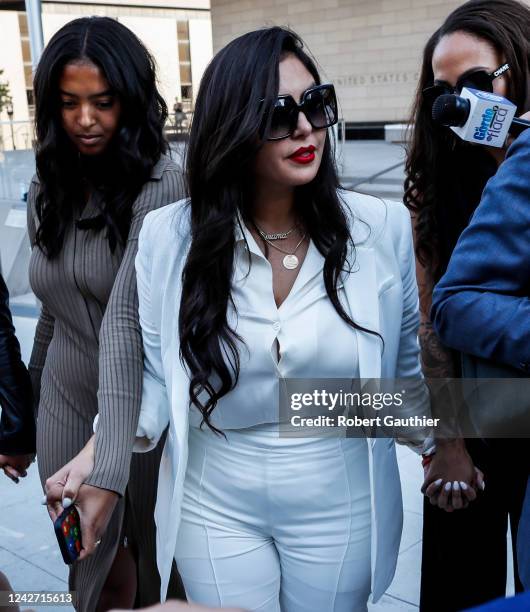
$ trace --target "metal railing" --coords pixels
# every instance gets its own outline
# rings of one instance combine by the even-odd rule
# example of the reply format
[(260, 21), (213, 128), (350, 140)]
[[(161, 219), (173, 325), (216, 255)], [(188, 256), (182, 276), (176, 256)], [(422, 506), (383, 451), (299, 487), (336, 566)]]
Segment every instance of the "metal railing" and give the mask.
[(33, 149), (27, 149), (25, 150), (16, 150), (0, 151), (0, 200), (5, 199), (22, 201), (29, 188), (31, 179), (35, 172), (35, 159)]
[(29, 150), (33, 148), (34, 134), (34, 128), (33, 121), (27, 120), (12, 120), (10, 121), (0, 121), (0, 151)]
[[(375, 180), (388, 173), (404, 165), (405, 161), (403, 160), (399, 162), (380, 171), (368, 177), (359, 179), (355, 182), (350, 185), (349, 184), (349, 188), (353, 189), (363, 184), (367, 184), (375, 182)], [(393, 179), (392, 182), (396, 182)]]

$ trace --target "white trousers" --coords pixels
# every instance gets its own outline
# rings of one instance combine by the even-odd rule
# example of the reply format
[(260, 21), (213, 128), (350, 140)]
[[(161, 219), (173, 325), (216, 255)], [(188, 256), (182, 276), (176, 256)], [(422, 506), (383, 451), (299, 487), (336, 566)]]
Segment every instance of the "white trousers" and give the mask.
[(227, 441), (206, 429), (190, 428), (189, 457), (184, 489), (182, 516), (175, 557), (189, 600), (212, 606), (232, 606), (267, 612), (365, 612), (370, 589), (371, 504), (370, 500), (367, 443), (362, 439), (316, 438), (295, 439), (279, 438), (274, 425), (261, 425), (246, 430), (226, 430)]

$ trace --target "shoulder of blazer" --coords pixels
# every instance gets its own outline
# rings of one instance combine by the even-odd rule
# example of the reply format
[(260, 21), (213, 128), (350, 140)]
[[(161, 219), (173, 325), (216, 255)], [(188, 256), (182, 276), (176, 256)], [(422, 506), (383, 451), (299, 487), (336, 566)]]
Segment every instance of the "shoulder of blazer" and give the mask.
[(348, 219), (349, 227), (352, 238), (356, 247), (374, 247), (379, 244), (390, 240), (396, 245), (400, 242), (404, 231), (410, 227), (410, 215), (408, 209), (400, 201), (385, 200), (372, 196), (344, 190), (339, 190), (339, 197), (344, 205)]
[(176, 287), (181, 277), (179, 271), (184, 264), (191, 241), (189, 227), (189, 199), (184, 199), (151, 211), (145, 216), (139, 236), (138, 251), (135, 267), (138, 279), (142, 278), (142, 282), (147, 282), (150, 288), (151, 301), (155, 310), (155, 304), (162, 304), (164, 296), (173, 295), (172, 290), (168, 294), (169, 284)]
[[(400, 202), (380, 199), (375, 197), (342, 190), (339, 195), (345, 209), (353, 241), (355, 246), (373, 248), (391, 242), (396, 251), (403, 239), (408, 240), (411, 226), (410, 215), (406, 207)], [(156, 245), (156, 251), (162, 258), (170, 253), (175, 253), (175, 248), (183, 255), (191, 241), (190, 226), (190, 201), (188, 197), (178, 201), (148, 213), (145, 218), (142, 231), (144, 237)]]
[(185, 198), (178, 201), (148, 212), (144, 219), (141, 234), (141, 240), (150, 242), (157, 245), (155, 251), (162, 256), (168, 254), (168, 250), (174, 251), (175, 246), (188, 246), (191, 239), (190, 228), (190, 215), (189, 198)]

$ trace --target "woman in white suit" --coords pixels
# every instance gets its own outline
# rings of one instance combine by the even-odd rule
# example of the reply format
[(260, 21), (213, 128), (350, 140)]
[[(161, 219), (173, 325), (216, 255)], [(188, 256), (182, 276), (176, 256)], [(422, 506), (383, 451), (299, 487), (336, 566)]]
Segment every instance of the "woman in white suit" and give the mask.
[(376, 601), (390, 584), (395, 570), (402, 526), (401, 491), (393, 440), (330, 437), (288, 438), (278, 436), (278, 391), (281, 378), (400, 378), (420, 376), (417, 339), (418, 303), (409, 212), (400, 204), (388, 204), (371, 197), (339, 190), (327, 128), (338, 119), (333, 85), (321, 84), (318, 72), (295, 33), (276, 27), (245, 34), (219, 52), (206, 70), (197, 99), (187, 158), (190, 198), (148, 214), (141, 232), (136, 266), (145, 357), (143, 395), (136, 450), (152, 449), (168, 424), (169, 430), (160, 471), (156, 513), (158, 558), (164, 600), (172, 559), (176, 560), (190, 601), (213, 606), (238, 606), (250, 610), (294, 612), (364, 611), (371, 591)]

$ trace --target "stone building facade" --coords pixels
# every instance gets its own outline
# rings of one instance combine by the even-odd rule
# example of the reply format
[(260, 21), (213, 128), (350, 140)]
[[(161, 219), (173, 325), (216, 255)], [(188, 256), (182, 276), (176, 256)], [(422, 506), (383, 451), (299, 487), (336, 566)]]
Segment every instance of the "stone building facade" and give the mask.
[[(115, 18), (128, 27), (141, 39), (153, 55), (157, 64), (160, 90), (171, 112), (176, 99), (183, 102), (184, 111), (192, 108), (202, 74), (212, 55), (212, 39), (209, 0), (78, 0), (74, 3), (67, 0), (42, 0), (42, 23), (45, 43), (66, 23), (78, 17), (95, 15)], [(5, 108), (0, 115), (0, 134), (5, 148), (30, 148), (33, 135), (31, 121), (34, 112), (32, 83), (33, 75), (27, 18), (23, 3), (15, 2), (7, 5), (7, 10), (0, 10), (0, 39), (1, 43), (0, 64), (0, 81), (8, 83), (12, 102), (12, 112), (9, 116)], [(13, 119), (15, 123), (7, 126), (7, 119)]]
[(269, 25), (288, 25), (301, 36), (320, 65), (324, 79), (334, 82), (337, 88), (342, 116), (347, 122), (364, 124), (407, 121), (417, 82), (423, 47), (428, 38), (450, 12), (464, 2), (460, 0), (211, 0), (211, 12), (214, 52), (238, 35), (256, 28)]

